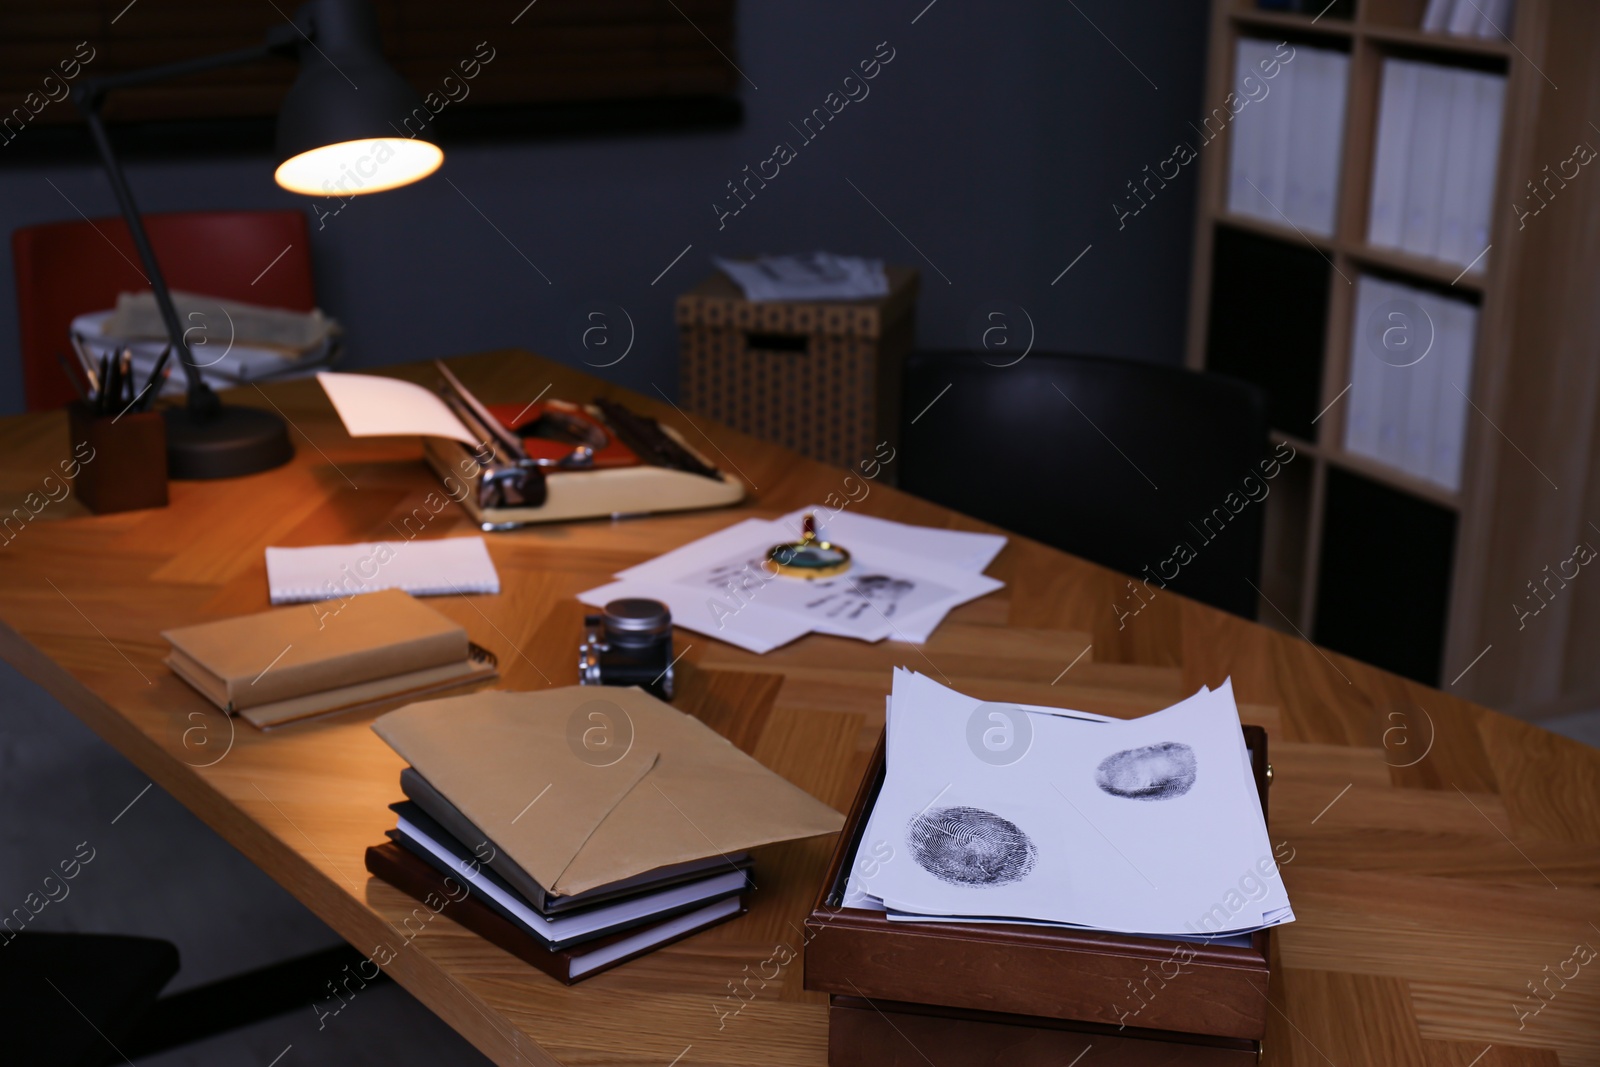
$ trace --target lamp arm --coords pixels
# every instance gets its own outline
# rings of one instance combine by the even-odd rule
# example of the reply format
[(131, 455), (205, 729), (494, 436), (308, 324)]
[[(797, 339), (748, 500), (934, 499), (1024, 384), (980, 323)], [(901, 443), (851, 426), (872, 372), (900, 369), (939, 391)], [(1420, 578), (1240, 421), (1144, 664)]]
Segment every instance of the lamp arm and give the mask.
[(148, 84), (292, 54), (299, 27), (286, 25), (270, 30), (263, 45), (87, 80), (73, 90), (73, 100), (83, 114), (150, 284), (167, 333), (188, 382), (187, 403), (193, 413), (203, 415), (214, 413), (221, 404), (215, 393), (202, 379), (185, 339), (185, 333), (118, 158), (114, 152), (100, 112), (106, 95), (115, 89)]

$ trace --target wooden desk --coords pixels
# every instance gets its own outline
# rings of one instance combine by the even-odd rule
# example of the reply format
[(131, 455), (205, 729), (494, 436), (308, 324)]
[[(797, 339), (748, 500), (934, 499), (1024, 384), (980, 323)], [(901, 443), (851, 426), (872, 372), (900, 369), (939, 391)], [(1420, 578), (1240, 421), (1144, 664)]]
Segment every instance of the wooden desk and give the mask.
[[(1276, 771), (1271, 824), (1299, 921), (1278, 933), (1266, 1063), (1347, 1067), (1600, 1064), (1600, 959), (1573, 970), (1574, 945), (1600, 946), (1600, 752), (1165, 593), (1119, 630), (1113, 608), (1125, 579), (1037, 544), (1014, 538), (990, 569), (1007, 588), (955, 611), (924, 648), (811, 637), (761, 658), (686, 632), (679, 707), (695, 713), (758, 759), (837, 808), (846, 806), (880, 728), (891, 664), (906, 664), (981, 698), (1068, 705), (1122, 716), (1149, 712), (1231, 674), (1246, 718), (1267, 728)], [(0, 539), (0, 651), (358, 948), (391, 958), (385, 969), (499, 1064), (816, 1065), (825, 1062), (824, 1000), (803, 991), (798, 959), (743, 1003), (729, 994), (782, 944), (794, 948), (832, 840), (766, 849), (750, 915), (569, 990), (443, 918), (405, 927), (415, 902), (365, 875), (362, 852), (389, 828), (401, 762), (368, 728), (371, 714), (346, 715), (264, 734), (230, 723), (162, 666), (161, 628), (267, 608), (263, 547), (400, 537), (395, 525), (436, 488), (414, 440), (350, 440), (314, 381), (239, 393), (292, 419), (298, 454), (287, 468), (221, 483), (174, 483), (168, 509), (93, 518), (45, 481), (70, 450), (61, 414), (0, 419), (0, 503), (39, 510)], [(487, 537), (505, 592), (430, 601), (499, 653), (508, 689), (572, 683), (582, 608), (573, 597), (624, 567), (750, 514), (771, 516), (842, 490), (842, 473), (520, 352), (459, 359), (460, 376), (488, 401), (614, 394), (665, 419), (756, 486), (742, 510), (534, 529)], [(922, 523), (981, 530), (982, 526), (874, 483), (862, 512)], [(423, 536), (469, 533), (466, 517), (453, 508), (432, 519)], [(393, 371), (420, 380), (425, 368)]]

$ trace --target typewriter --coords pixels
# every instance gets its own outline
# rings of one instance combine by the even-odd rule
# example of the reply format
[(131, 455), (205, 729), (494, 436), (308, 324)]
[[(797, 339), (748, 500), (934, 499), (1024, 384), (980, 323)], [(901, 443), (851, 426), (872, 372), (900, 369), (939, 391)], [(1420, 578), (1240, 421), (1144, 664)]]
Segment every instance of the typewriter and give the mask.
[(736, 504), (745, 496), (742, 482), (715, 467), (673, 430), (612, 400), (598, 399), (587, 405), (551, 399), (527, 404), (483, 405), (443, 363), (436, 363), (442, 379), (436, 392), (481, 444), (475, 447), (442, 437), (424, 437), (425, 458), (441, 477), (447, 494), (463, 506), (486, 532), (531, 524), (707, 508)]

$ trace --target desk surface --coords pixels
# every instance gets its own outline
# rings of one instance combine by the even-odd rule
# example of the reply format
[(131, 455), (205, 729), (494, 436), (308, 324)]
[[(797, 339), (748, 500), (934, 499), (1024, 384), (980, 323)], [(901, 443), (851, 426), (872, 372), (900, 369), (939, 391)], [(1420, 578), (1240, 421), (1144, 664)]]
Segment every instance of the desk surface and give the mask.
[[(1123, 577), (1017, 537), (990, 569), (1007, 587), (955, 611), (927, 645), (867, 644), (813, 635), (764, 657), (686, 633), (679, 708), (694, 713), (759, 760), (833, 806), (845, 809), (880, 729), (890, 666), (904, 663), (982, 699), (1066, 705), (1121, 716), (1147, 713), (1232, 674), (1244, 717), (1268, 730), (1275, 765), (1271, 828), (1299, 921), (1277, 933), (1266, 1063), (1454, 1067), (1600, 1064), (1600, 960), (1584, 965), (1574, 946), (1600, 946), (1600, 752), (1166, 593), (1119, 629), (1114, 611)], [(229, 722), (162, 666), (162, 628), (267, 608), (263, 547), (387, 539), (436, 486), (413, 439), (349, 439), (314, 381), (240, 391), (242, 402), (279, 408), (293, 423), (298, 455), (287, 468), (227, 482), (174, 484), (168, 509), (93, 518), (48, 478), (70, 449), (61, 413), (0, 419), (0, 504), (30, 517), (0, 532), (0, 651), (363, 952), (390, 958), (386, 970), (499, 1064), (816, 1065), (825, 1063), (825, 999), (803, 991), (798, 958), (739, 1008), (730, 987), (785, 945), (800, 948), (799, 924), (820, 880), (832, 838), (766, 849), (750, 915), (569, 989), (444, 919), (403, 925), (415, 902), (365, 874), (362, 852), (390, 827), (401, 761), (368, 728), (372, 714), (345, 715), (264, 734)], [(614, 394), (661, 417), (756, 487), (740, 510), (533, 529), (487, 537), (505, 592), (430, 601), (499, 653), (507, 689), (572, 683), (583, 607), (574, 598), (620, 569), (748, 515), (772, 516), (843, 491), (843, 473), (521, 352), (455, 360), (460, 376), (488, 402)], [(980, 530), (982, 526), (874, 482), (861, 512), (927, 524)], [(468, 518), (453, 507), (430, 519), (423, 537), (471, 532)], [(423, 366), (392, 371), (422, 381)]]

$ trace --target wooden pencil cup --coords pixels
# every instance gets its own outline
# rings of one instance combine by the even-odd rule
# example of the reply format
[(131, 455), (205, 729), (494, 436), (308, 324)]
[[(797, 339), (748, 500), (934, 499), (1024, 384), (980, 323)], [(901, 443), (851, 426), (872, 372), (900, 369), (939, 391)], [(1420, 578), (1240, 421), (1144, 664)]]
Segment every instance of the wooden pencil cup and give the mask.
[(164, 418), (159, 411), (132, 412), (119, 416), (96, 416), (84, 403), (76, 401), (69, 405), (69, 424), (73, 454), (80, 467), (73, 486), (77, 495), (92, 512), (103, 514), (165, 506), (168, 502), (167, 456)]

